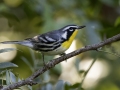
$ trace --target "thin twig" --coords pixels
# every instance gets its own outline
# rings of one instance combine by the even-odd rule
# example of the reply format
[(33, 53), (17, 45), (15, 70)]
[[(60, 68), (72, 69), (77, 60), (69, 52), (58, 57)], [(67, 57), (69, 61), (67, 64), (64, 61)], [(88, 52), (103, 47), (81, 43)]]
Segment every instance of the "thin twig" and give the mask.
[[(82, 80), (81, 83), (80, 88), (82, 86), (85, 79), (89, 71), (97, 59), (95, 57), (87, 71), (85, 72)], [(97, 49), (97, 51), (106, 53), (120, 57), (120, 55), (119, 55), (115, 53), (113, 53), (99, 49)]]
[(41, 68), (35, 72), (29, 77), (26, 79), (13, 84), (9, 85), (5, 87), (2, 87), (4, 88), (0, 90), (11, 90), (17, 88), (21, 86), (28, 85), (34, 85), (35, 84), (33, 80), (38, 77), (38, 76), (42, 74), (46, 71), (52, 68), (59, 63), (66, 60), (67, 59), (77, 55), (84, 52), (92, 50), (97, 50), (97, 49), (113, 42), (120, 40), (120, 34), (119, 34), (117, 35), (116, 35), (110, 38), (105, 40), (106, 41), (99, 42), (101, 43), (86, 46), (78, 50), (72, 52), (63, 56), (52, 60), (47, 63), (46, 66), (45, 66)]
[(88, 69), (84, 74), (83, 78), (81, 82), (81, 86), (80, 84), (81, 87), (88, 73), (93, 65), (97, 59), (98, 58), (94, 58), (94, 59)]

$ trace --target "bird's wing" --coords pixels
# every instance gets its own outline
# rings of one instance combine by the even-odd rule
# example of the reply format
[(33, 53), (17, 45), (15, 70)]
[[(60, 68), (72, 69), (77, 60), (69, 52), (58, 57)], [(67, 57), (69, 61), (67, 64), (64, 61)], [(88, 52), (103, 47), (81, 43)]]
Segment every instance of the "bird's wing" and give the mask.
[(61, 37), (60, 39), (60, 33), (59, 35), (58, 31), (53, 31), (55, 32), (49, 32), (44, 34), (38, 35), (32, 38), (37, 42), (40, 43), (50, 44), (54, 43), (58, 41), (60, 41)]
[(42, 51), (44, 50), (44, 51), (49, 49), (52, 50), (60, 46), (61, 44), (60, 39), (61, 41), (61, 37), (58, 31), (57, 32), (55, 31), (53, 32), (49, 32), (44, 34), (38, 35), (34, 37), (31, 39), (29, 39), (33, 42), (34, 46), (34, 50), (35, 49)]

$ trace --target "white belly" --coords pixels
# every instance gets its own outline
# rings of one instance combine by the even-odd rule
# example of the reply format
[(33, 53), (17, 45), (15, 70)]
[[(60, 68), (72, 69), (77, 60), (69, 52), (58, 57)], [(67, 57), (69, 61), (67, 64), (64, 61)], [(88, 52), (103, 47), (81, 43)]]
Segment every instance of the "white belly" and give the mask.
[(58, 55), (64, 53), (67, 49), (60, 46), (60, 47), (52, 51), (45, 52), (41, 52), (44, 54), (49, 55)]

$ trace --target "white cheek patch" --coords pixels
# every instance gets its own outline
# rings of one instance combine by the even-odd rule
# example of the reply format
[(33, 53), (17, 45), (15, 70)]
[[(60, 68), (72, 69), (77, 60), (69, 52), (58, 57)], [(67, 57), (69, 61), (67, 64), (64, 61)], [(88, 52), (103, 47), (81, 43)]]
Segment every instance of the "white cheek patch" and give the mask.
[(62, 34), (62, 38), (67, 39), (67, 31)]

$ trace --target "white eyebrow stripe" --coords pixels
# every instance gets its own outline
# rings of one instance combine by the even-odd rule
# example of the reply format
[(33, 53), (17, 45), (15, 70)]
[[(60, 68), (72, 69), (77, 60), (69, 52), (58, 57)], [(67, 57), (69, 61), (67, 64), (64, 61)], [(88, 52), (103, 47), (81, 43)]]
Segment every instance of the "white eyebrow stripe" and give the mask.
[(74, 26), (70, 25), (72, 26), (68, 26), (63, 29), (63, 31), (64, 31), (70, 28), (71, 27), (78, 27), (76, 26), (72, 25)]
[(62, 34), (62, 38), (67, 39), (67, 31)]
[(44, 37), (49, 41), (57, 41), (55, 39), (51, 38), (48, 36)]
[(67, 27), (62, 30), (64, 31), (70, 28), (71, 27)]

